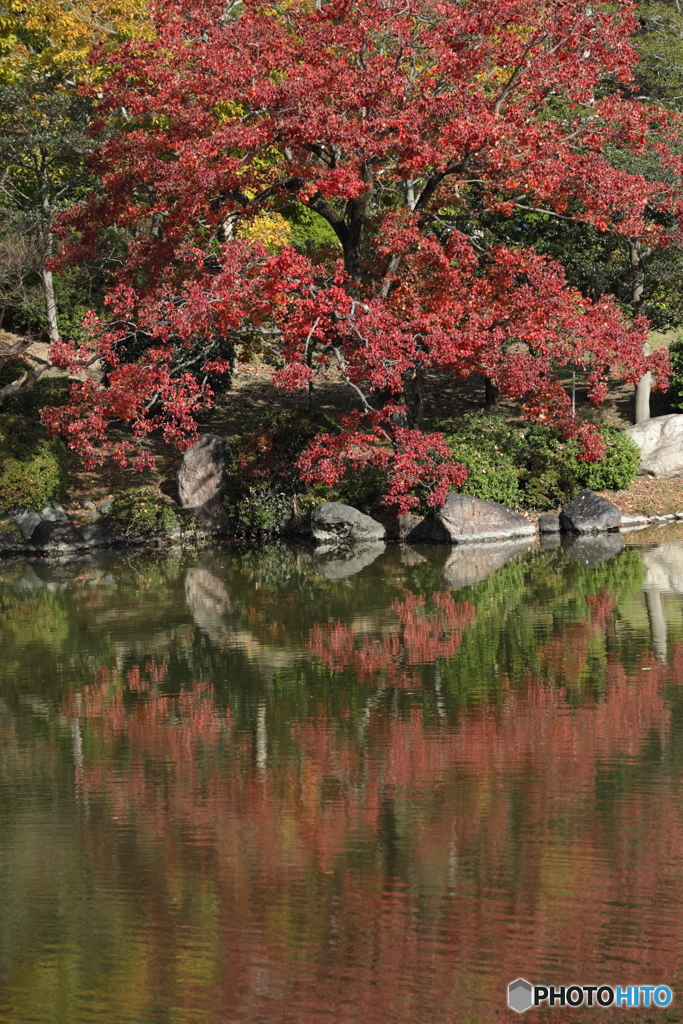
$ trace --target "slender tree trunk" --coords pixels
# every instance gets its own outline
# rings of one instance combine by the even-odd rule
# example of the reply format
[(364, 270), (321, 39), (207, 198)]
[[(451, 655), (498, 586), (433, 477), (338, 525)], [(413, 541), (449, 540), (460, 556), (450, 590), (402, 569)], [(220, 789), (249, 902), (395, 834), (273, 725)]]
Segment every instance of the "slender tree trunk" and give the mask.
[(43, 265), (41, 269), (46, 310), (47, 328), (51, 343), (57, 341), (60, 337), (57, 319), (57, 311), (54, 292), (53, 276), (51, 271)]
[(47, 330), (51, 342), (58, 341), (60, 336), (57, 319), (57, 310), (54, 291), (53, 273), (45, 267), (53, 253), (53, 234), (51, 229), (53, 216), (53, 211), (50, 200), (47, 175), (43, 166), (40, 173), (41, 206), (42, 212), (41, 238), (42, 248), (40, 273), (42, 279), (46, 310)]
[(485, 409), (489, 410), (497, 405), (499, 394), (499, 390), (493, 381), (487, 376), (485, 378)]
[[(640, 242), (636, 239), (629, 239), (629, 252), (632, 275), (632, 298), (631, 302), (634, 316), (638, 314), (642, 301), (644, 282), (644, 272)], [(635, 407), (635, 422), (640, 423), (650, 418), (650, 397), (652, 382), (651, 372), (647, 372), (636, 384)], [(644, 355), (649, 355), (649, 346), (646, 341), (643, 348)]]

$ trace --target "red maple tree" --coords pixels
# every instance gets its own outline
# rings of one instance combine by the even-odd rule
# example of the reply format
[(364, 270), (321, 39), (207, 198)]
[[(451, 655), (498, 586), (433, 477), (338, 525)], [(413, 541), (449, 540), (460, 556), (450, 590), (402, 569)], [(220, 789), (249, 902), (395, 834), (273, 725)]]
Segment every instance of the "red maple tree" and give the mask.
[[(79, 242), (65, 247), (67, 260), (93, 249), (101, 226), (121, 225), (132, 236), (128, 257), (109, 296), (110, 324), (94, 324), (92, 345), (63, 345), (60, 359), (103, 357), (108, 383), (76, 387), (71, 406), (46, 413), (47, 423), (91, 461), (111, 452), (123, 460), (134, 454), (136, 441), (157, 427), (182, 444), (193, 442), (195, 410), (211, 396), (205, 375), (228, 368), (221, 345), (246, 339), (275, 347), (283, 364), (275, 379), (287, 388), (306, 387), (321, 366), (333, 364), (356, 396), (358, 410), (341, 421), (341, 433), (320, 436), (300, 461), (305, 480), (333, 482), (351, 468), (378, 465), (388, 476), (388, 498), (401, 512), (416, 503), (415, 484), (423, 484), (433, 505), (464, 476), (439, 435), (419, 431), (422, 381), (429, 370), (450, 370), (461, 379), (483, 373), (507, 396), (520, 400), (527, 415), (551, 422), (583, 440), (583, 458), (597, 460), (603, 452), (598, 435), (573, 417), (557, 371), (569, 365), (586, 369), (591, 399), (602, 400), (610, 374), (634, 383), (649, 367), (665, 379), (665, 357), (643, 357), (646, 321), (626, 322), (610, 298), (592, 303), (567, 286), (561, 266), (528, 250), (484, 244), (480, 217), (523, 209), (543, 210), (659, 244), (670, 240), (652, 212), (665, 209), (676, 224), (681, 211), (675, 186), (682, 168), (665, 144), (672, 125), (668, 116), (631, 98), (633, 4), (600, 0), (477, 0), (473, 2), (356, 0), (248, 0), (242, 5), (188, 0), (154, 5), (155, 37), (128, 42), (109, 57), (110, 76), (98, 85), (97, 124), (111, 131), (92, 161), (104, 187), (68, 216)], [(305, 256), (288, 245), (274, 253), (244, 230), (258, 215), (301, 209), (327, 223), (338, 243), (338, 261)], [(669, 185), (617, 167), (620, 151), (657, 153), (668, 174)], [(131, 442), (112, 447), (105, 431), (114, 417), (132, 424)], [(125, 339), (138, 332), (151, 340), (135, 363), (122, 359)]]

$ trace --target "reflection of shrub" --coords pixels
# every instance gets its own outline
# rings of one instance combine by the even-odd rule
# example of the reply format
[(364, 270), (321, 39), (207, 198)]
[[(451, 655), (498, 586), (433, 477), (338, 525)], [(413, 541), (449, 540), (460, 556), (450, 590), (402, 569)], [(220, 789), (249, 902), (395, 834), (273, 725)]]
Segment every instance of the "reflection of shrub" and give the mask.
[(107, 523), (116, 531), (126, 534), (165, 534), (180, 530), (184, 519), (179, 510), (172, 505), (170, 501), (146, 489), (131, 489), (116, 497), (110, 510), (105, 518)]
[(7, 509), (16, 506), (40, 508), (61, 498), (67, 482), (67, 462), (66, 449), (61, 441), (47, 438), (41, 425), (35, 421), (27, 420), (11, 415), (2, 415), (0, 419), (0, 508)]

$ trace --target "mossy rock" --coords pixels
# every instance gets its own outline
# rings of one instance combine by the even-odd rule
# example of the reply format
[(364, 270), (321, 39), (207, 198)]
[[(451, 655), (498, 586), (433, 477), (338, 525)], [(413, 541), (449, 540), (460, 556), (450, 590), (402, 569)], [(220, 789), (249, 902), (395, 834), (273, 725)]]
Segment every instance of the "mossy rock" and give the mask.
[(10, 534), (13, 537), (19, 542), (23, 543), (24, 539), (16, 523), (10, 518), (0, 515), (0, 533)]
[(8, 509), (18, 506), (39, 509), (62, 498), (67, 483), (68, 469), (66, 448), (60, 440), (48, 438), (44, 429), (40, 423), (13, 415), (1, 415), (0, 420), (0, 509)]

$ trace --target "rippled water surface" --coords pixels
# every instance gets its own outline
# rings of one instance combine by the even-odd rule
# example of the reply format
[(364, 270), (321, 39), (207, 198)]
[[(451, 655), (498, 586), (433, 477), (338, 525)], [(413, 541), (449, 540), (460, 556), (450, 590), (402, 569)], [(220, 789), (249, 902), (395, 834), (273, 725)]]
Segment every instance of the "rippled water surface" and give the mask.
[(669, 1011), (534, 1010), (553, 1020), (683, 1021), (683, 534), (671, 531), (575, 542), (546, 550), (524, 544), (503, 548), (362, 549), (346, 560), (281, 546), (243, 552), (225, 549), (186, 558), (120, 554), (98, 562), (3, 564), (0, 575), (0, 1022), (133, 1023), (477, 1024), (509, 1019), (506, 984), (520, 975), (538, 984), (671, 984), (677, 996)]

